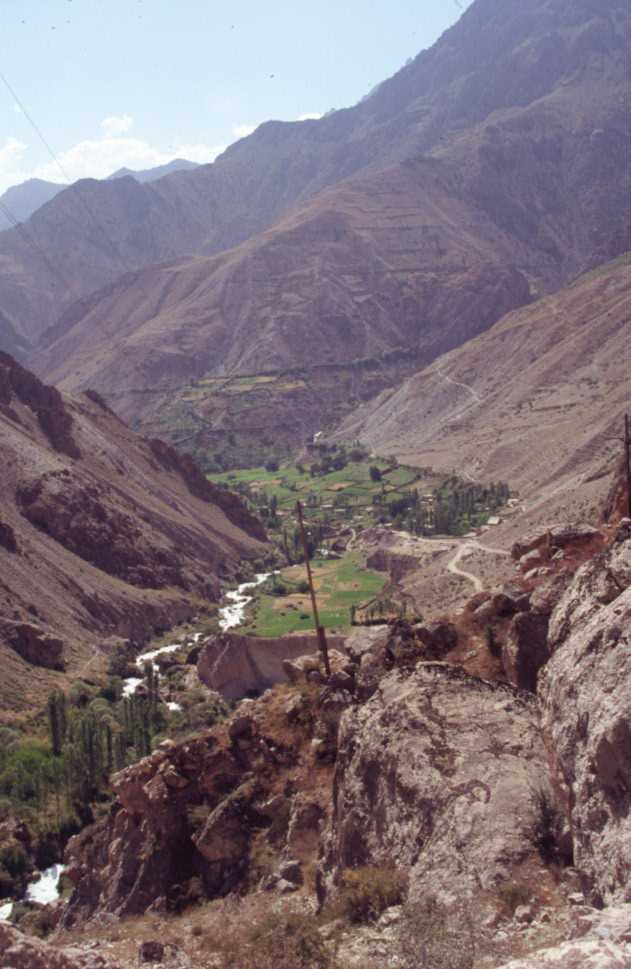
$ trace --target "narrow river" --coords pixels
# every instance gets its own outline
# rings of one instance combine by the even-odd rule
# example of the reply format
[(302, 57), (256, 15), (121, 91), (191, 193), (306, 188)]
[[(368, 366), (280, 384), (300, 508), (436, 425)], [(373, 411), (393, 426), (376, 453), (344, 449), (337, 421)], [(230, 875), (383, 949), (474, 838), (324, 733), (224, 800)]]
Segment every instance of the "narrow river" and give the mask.
[[(218, 624), (221, 631), (225, 632), (242, 624), (245, 618), (247, 606), (252, 602), (253, 598), (249, 593), (267, 580), (273, 573), (258, 573), (253, 581), (240, 584), (236, 589), (225, 593), (226, 605), (220, 608), (218, 614)], [(179, 650), (190, 639), (196, 644), (203, 636), (203, 632), (195, 632), (192, 636), (162, 647), (144, 652), (136, 658), (135, 662), (139, 675), (125, 679), (123, 685), (123, 696), (128, 697), (132, 696), (143, 681), (142, 673), (147, 662), (152, 662), (155, 673), (159, 675), (159, 668), (155, 661), (159, 656)], [(167, 706), (172, 710), (180, 710), (178, 703), (169, 702)]]

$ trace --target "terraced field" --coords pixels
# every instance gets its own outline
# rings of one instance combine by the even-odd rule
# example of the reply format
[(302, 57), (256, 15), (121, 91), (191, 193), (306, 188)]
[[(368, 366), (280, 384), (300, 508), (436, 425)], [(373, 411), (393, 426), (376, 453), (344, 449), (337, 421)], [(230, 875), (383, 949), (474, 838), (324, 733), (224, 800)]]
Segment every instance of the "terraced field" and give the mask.
[[(262, 467), (210, 475), (211, 480), (234, 490), (246, 485), (253, 496), (267, 496), (267, 500), (276, 499), (279, 518), (294, 522), (295, 503), (300, 500), (304, 507), (306, 517), (310, 522), (356, 524), (367, 527), (375, 522), (379, 514), (379, 506), (374, 502), (375, 497), (389, 501), (404, 498), (413, 487), (423, 494), (439, 486), (444, 477), (425, 474), (416, 469), (405, 467), (390, 467), (387, 461), (376, 459), (369, 461), (348, 463), (343, 469), (312, 477), (308, 471), (295, 467), (283, 467), (276, 471), (269, 471)], [(370, 471), (371, 467), (379, 468), (382, 480), (373, 481)]]
[[(330, 632), (348, 630), (351, 625), (351, 607), (359, 606), (378, 595), (384, 587), (386, 578), (384, 574), (366, 570), (363, 556), (358, 552), (351, 552), (336, 560), (316, 559), (311, 563), (317, 593), (321, 624)], [(263, 586), (255, 601), (249, 623), (239, 631), (263, 637), (279, 637), (293, 632), (306, 631), (314, 628), (309, 593), (300, 591), (306, 578), (305, 566), (301, 564), (286, 569)], [(287, 594), (273, 594), (274, 587)]]

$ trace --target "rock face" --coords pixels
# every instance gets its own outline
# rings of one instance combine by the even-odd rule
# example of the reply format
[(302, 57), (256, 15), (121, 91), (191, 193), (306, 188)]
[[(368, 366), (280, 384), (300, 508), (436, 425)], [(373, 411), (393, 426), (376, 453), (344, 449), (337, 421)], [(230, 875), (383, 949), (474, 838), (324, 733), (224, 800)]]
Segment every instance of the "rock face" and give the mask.
[(519, 560), (533, 552), (545, 550), (547, 557), (568, 546), (591, 542), (599, 538), (601, 534), (598, 529), (587, 523), (576, 525), (556, 525), (546, 529), (539, 529), (535, 532), (522, 538), (512, 546), (511, 553), (514, 559)]
[(520, 689), (535, 693), (539, 671), (546, 663), (550, 655), (547, 640), (549, 616), (532, 611), (517, 614), (512, 620), (507, 638), (502, 647), (502, 662), (509, 682)]
[(543, 711), (543, 724), (569, 793), (575, 861), (595, 899), (609, 901), (631, 896), (631, 523), (624, 523), (610, 549), (581, 568), (551, 616), (549, 644), (554, 654), (540, 677), (539, 695)]
[[(278, 639), (268, 639), (241, 635), (233, 633), (224, 633), (209, 638), (204, 644), (197, 663), (198, 674), (204, 684), (229, 699), (239, 699), (252, 693), (259, 693), (278, 683), (286, 682), (288, 678), (282, 662), (318, 653), (318, 641), (315, 635), (288, 636)], [(330, 650), (340, 650), (344, 644), (344, 637), (328, 636), (327, 640)]]
[(8, 620), (0, 620), (0, 634), (15, 651), (19, 655), (30, 664), (54, 670), (63, 670), (65, 666), (63, 657), (64, 651), (64, 645), (63, 641), (47, 634), (39, 627), (30, 623), (13, 622)]
[(8, 354), (0, 352), (0, 405), (8, 407), (14, 399), (29, 407), (37, 418), (40, 427), (54, 450), (76, 459), (81, 455), (73, 436), (73, 418), (60, 393), (56, 388), (45, 385), (32, 373), (19, 365)]
[(581, 907), (571, 913), (571, 938), (560, 945), (535, 952), (526, 957), (502, 964), (501, 969), (575, 969), (627, 969), (631, 964), (631, 906), (621, 905), (601, 912)]
[(139, 914), (151, 907), (154, 911), (176, 911), (200, 897), (215, 897), (256, 888), (274, 874), (280, 860), (301, 860), (306, 845), (316, 855), (319, 823), (329, 812), (332, 769), (316, 759), (305, 725), (320, 716), (318, 699), (305, 697), (301, 723), (292, 726), (272, 693), (255, 700), (244, 700), (232, 719), (201, 736), (180, 743), (166, 742), (150, 756), (114, 776), (113, 787), (117, 797), (109, 816), (72, 838), (66, 850), (67, 873), (76, 888), (62, 916), (64, 926), (80, 925), (96, 913)]
[(533, 852), (533, 832), (537, 819), (535, 792), (546, 783), (545, 751), (540, 734), (536, 701), (510, 687), (492, 685), (443, 664), (423, 663), (409, 675), (397, 670), (384, 678), (370, 700), (359, 708), (348, 710), (341, 719), (335, 779), (334, 823), (325, 868), (335, 876), (344, 869), (367, 865), (394, 865), (409, 873), (411, 898), (432, 894), (468, 893), (477, 886), (490, 887), (510, 877), (513, 866)]
[(120, 964), (94, 952), (83, 952), (78, 949), (57, 949), (26, 936), (4, 923), (0, 923), (0, 964), (3, 969), (124, 969)]

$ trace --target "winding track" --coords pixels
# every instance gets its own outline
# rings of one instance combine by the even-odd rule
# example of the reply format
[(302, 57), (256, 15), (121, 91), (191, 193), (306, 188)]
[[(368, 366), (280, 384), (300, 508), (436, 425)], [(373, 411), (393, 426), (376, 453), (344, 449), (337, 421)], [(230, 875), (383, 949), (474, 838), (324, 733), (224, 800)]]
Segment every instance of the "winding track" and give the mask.
[(459, 564), (461, 560), (477, 550), (492, 554), (504, 556), (510, 556), (509, 552), (505, 550), (486, 546), (477, 541), (468, 541), (458, 547), (455, 555), (449, 562), (447, 566), (447, 571), (464, 578), (473, 584), (477, 593), (483, 591), (483, 585), (480, 579), (475, 574), (459, 568)]
[[(482, 582), (478, 576), (459, 567), (460, 562), (475, 551), (480, 551), (485, 553), (508, 557), (511, 553), (504, 549), (487, 546), (476, 540), (469, 540), (462, 543), (458, 542), (450, 547), (455, 549), (455, 553), (447, 564), (446, 570), (450, 573), (465, 579), (473, 584), (476, 592), (480, 592), (484, 589)], [(436, 539), (416, 538), (417, 543), (436, 546), (440, 545), (444, 550), (447, 539)], [(355, 532), (352, 542), (358, 537)], [(348, 549), (351, 543), (349, 542)]]

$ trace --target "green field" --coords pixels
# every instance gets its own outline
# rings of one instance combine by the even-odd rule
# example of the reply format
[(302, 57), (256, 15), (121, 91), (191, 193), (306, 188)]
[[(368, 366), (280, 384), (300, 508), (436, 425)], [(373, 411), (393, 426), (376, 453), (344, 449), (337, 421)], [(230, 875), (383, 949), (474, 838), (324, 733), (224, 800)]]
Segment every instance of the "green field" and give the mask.
[[(282, 467), (277, 472), (269, 471), (263, 467), (209, 475), (211, 480), (225, 487), (238, 490), (245, 485), (254, 497), (265, 495), (268, 500), (274, 497), (278, 504), (278, 512), (281, 519), (293, 520), (297, 499), (303, 503), (306, 519), (314, 522), (336, 520), (352, 522), (363, 517), (363, 524), (368, 525), (375, 516), (374, 497), (383, 493), (388, 500), (404, 497), (412, 486), (421, 489), (436, 487), (437, 478), (430, 480), (415, 469), (400, 467), (389, 468), (388, 463), (380, 458), (369, 462), (350, 462), (343, 469), (312, 477), (307, 469), (301, 471), (294, 466)], [(384, 476), (381, 481), (374, 482), (370, 476), (370, 466), (378, 467)]]
[[(320, 454), (308, 469), (302, 465), (282, 466), (273, 471), (269, 466), (208, 475), (211, 480), (229, 489), (239, 492), (250, 501), (271, 535), (275, 536), (286, 552), (288, 561), (296, 561), (296, 504), (299, 499), (317, 547), (335, 549), (334, 538), (345, 531), (347, 538), (352, 538), (351, 529), (359, 530), (377, 525), (406, 530), (416, 535), (452, 534), (461, 535), (486, 523), (489, 516), (505, 506), (510, 494), (508, 484), (500, 482), (481, 484), (465, 481), (456, 475), (447, 475), (398, 465), (395, 459), (365, 458), (347, 463), (339, 470), (327, 470), (337, 462), (342, 463), (348, 459), (344, 449), (341, 454), (333, 447)], [(293, 540), (294, 553), (288, 552)]]
[[(379, 594), (385, 583), (385, 576), (365, 569), (363, 557), (357, 552), (350, 552), (338, 560), (314, 559), (312, 565), (321, 623), (327, 631), (345, 631), (351, 627), (351, 607), (361, 605)], [(253, 618), (239, 632), (271, 638), (279, 637), (297, 631), (312, 631), (314, 627), (309, 593), (299, 592), (298, 585), (306, 579), (305, 565), (301, 564), (284, 569), (276, 581), (282, 583), (289, 594), (280, 596), (265, 593), (274, 580), (265, 586), (255, 602)]]

